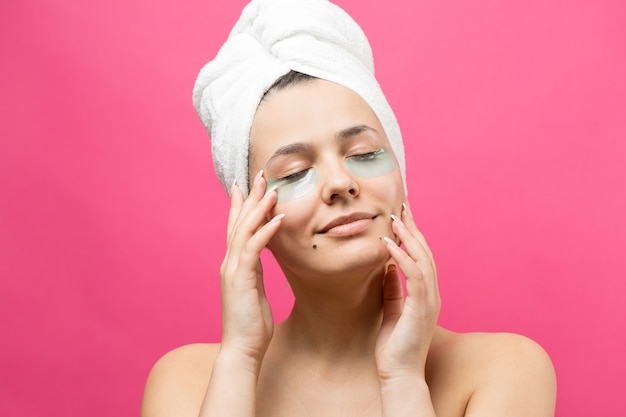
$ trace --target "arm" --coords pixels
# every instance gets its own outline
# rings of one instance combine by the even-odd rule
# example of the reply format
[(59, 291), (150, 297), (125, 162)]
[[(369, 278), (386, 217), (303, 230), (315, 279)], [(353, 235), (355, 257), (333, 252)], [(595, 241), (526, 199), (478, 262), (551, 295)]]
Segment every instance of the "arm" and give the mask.
[[(440, 305), (436, 276), (436, 270), (431, 252), (408, 211), (405, 207), (401, 221), (394, 219), (392, 227), (394, 232), (405, 246), (406, 252), (392, 241), (387, 241), (389, 252), (406, 277), (407, 296), (405, 300), (400, 279), (393, 267), (386, 274), (384, 285), (384, 306), (383, 321), (377, 343), (376, 359), (380, 378), (383, 415), (397, 417), (408, 416), (431, 417), (436, 415), (425, 376), (425, 364), (437, 319)], [(472, 385), (471, 394), (464, 415), (468, 417), (554, 417), (556, 381), (551, 361), (543, 349), (532, 341), (521, 336), (509, 334), (483, 334), (464, 338), (466, 347), (462, 349), (466, 370), (456, 375)]]
[(408, 209), (405, 205), (400, 218), (393, 216), (392, 229), (407, 251), (402, 250), (393, 240), (386, 238), (388, 248), (390, 255), (402, 271), (406, 279), (407, 295), (405, 299), (400, 278), (394, 265), (390, 265), (384, 280), (383, 291), (384, 300), (383, 313), (383, 320), (376, 347), (376, 361), (381, 384), (382, 412), (385, 417), (400, 417), (405, 416), (434, 417), (435, 413), (425, 375), (425, 365), (440, 309), (440, 298), (437, 283), (436, 270), (431, 252), (424, 238), (417, 228)]
[(261, 172), (254, 178), (249, 197), (244, 201), (240, 188), (233, 184), (228, 226), (227, 253), (220, 269), (223, 330), (221, 349), (215, 360), (209, 383), (200, 413), (200, 417), (252, 417), (256, 415), (256, 386), (263, 358), (273, 333), (273, 320), (271, 310), (265, 295), (260, 257), (260, 253), (280, 227), (282, 216), (278, 215), (266, 223), (266, 219), (276, 201), (276, 192), (272, 190), (265, 194), (265, 183)]
[(154, 366), (150, 373), (144, 392), (141, 414), (142, 417), (196, 417), (227, 410), (219, 414), (225, 416), (254, 416), (256, 376), (256, 372), (245, 367), (251, 363), (248, 358), (235, 356), (221, 350), (219, 345), (188, 345), (176, 349), (163, 356)]
[(200, 413), (201, 417), (215, 416), (252, 417), (256, 415), (256, 386), (260, 365), (256, 360), (233, 351), (221, 351), (214, 363), (210, 380)]
[(262, 361), (273, 333), (273, 320), (271, 311), (265, 295), (260, 258), (260, 252), (280, 227), (282, 216), (277, 216), (267, 223), (266, 219), (276, 200), (276, 191), (265, 192), (265, 183), (260, 174), (256, 176), (249, 196), (245, 201), (239, 188), (233, 184), (231, 205), (228, 224), (227, 251), (220, 270), (222, 311), (222, 345), (205, 345), (201, 348), (187, 346), (172, 351), (159, 360), (151, 372), (146, 385), (142, 407), (142, 417), (213, 417), (254, 417), (256, 413), (256, 385)]

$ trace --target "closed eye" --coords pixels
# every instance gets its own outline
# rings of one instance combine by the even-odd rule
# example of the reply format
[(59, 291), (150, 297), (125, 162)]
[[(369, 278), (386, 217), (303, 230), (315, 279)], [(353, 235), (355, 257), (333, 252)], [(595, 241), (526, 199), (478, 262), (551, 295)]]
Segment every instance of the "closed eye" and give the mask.
[(293, 182), (297, 181), (301, 179), (306, 175), (309, 170), (310, 169), (306, 169), (286, 176), (277, 178), (278, 181), (285, 182)]
[(344, 161), (348, 169), (353, 173), (363, 178), (370, 178), (386, 174), (392, 172), (396, 166), (394, 156), (384, 147), (375, 151), (351, 156)]
[(268, 178), (266, 181), (266, 190), (276, 186), (278, 204), (279, 203), (294, 200), (300, 198), (314, 190), (319, 180), (319, 175), (314, 168), (308, 168), (280, 178)]
[(350, 158), (358, 162), (364, 162), (373, 160), (377, 158), (377, 157), (385, 152), (384, 148), (381, 148), (375, 151), (363, 154), (355, 155), (351, 156)]

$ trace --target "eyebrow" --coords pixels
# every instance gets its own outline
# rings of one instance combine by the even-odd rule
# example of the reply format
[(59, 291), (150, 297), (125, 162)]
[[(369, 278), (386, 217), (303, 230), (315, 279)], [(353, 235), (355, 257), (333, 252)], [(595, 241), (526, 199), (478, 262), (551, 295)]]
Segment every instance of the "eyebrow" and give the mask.
[(300, 153), (305, 153), (311, 151), (312, 147), (309, 143), (296, 142), (298, 143), (293, 143), (283, 146), (279, 147), (272, 155), (269, 159), (268, 163), (277, 158), (281, 156)]
[[(293, 154), (310, 152), (312, 150), (312, 146), (308, 143), (296, 142), (279, 147), (272, 155), (269, 159), (268, 163), (281, 156), (289, 155)], [(336, 138), (341, 141), (348, 139), (366, 131), (377, 132), (376, 130), (366, 125), (357, 125), (346, 128), (340, 131), (336, 134)]]
[(375, 133), (379, 133), (375, 129), (366, 125), (357, 125), (341, 130), (337, 135), (337, 139), (344, 140), (350, 138), (359, 134), (366, 131), (370, 131)]

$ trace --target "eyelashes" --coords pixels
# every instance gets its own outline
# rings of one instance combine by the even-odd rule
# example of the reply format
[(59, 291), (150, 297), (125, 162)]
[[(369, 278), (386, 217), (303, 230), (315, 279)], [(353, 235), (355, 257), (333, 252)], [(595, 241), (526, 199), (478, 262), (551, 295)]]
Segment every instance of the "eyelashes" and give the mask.
[(385, 148), (381, 148), (377, 150), (372, 152), (352, 156), (348, 159), (352, 159), (357, 162), (367, 162), (372, 161), (377, 158), (385, 152)]
[(311, 168), (304, 170), (282, 177), (276, 178), (277, 181), (280, 181), (285, 183), (289, 183), (300, 180), (305, 177), (306, 174)]
[[(320, 178), (319, 172), (314, 168), (309, 168), (288, 175), (283, 177), (266, 179), (266, 190), (276, 185), (277, 197), (277, 203), (291, 201), (305, 196), (316, 188)], [(391, 152), (383, 146), (375, 151), (351, 156), (345, 159), (344, 163), (347, 169), (357, 176), (364, 178), (370, 178), (384, 175), (393, 171), (396, 165), (395, 160)]]
[[(377, 159), (385, 158), (388, 153), (385, 148), (381, 148), (375, 151), (351, 156), (346, 160), (350, 160), (354, 163), (362, 163), (373, 162)], [(307, 171), (314, 168), (310, 168), (282, 177), (275, 178), (275, 180), (283, 181), (288, 183), (300, 180), (305, 176)]]
[(319, 181), (319, 173), (313, 169), (308, 169), (280, 178), (268, 178), (266, 181), (266, 190), (276, 185), (277, 199), (277, 203), (295, 200), (301, 198), (315, 189)]
[(387, 148), (383, 147), (376, 151), (361, 155), (356, 155), (350, 158), (346, 159), (345, 164), (348, 169), (357, 176), (364, 178), (371, 178), (387, 174), (393, 171), (396, 165), (393, 155)]

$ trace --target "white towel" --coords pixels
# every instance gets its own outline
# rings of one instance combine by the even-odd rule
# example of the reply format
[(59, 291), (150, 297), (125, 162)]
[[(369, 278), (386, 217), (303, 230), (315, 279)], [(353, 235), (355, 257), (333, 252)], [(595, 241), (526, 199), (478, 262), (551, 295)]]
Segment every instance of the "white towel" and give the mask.
[(372, 52), (366, 36), (354, 20), (342, 9), (326, 0), (254, 0), (248, 4), (215, 58), (202, 68), (195, 83), (193, 94), (194, 107), (211, 137), (214, 166), (219, 180), (228, 192), (235, 179), (246, 196), (248, 192), (248, 150), (250, 130), (257, 107), (264, 93), (278, 78), (292, 70), (341, 84), (358, 93), (372, 108), (382, 125), (397, 159), (404, 179), (405, 175), (404, 150), (400, 130), (395, 117), (375, 78)]

